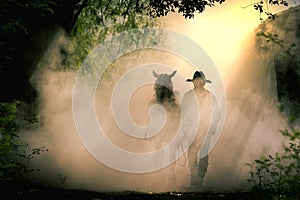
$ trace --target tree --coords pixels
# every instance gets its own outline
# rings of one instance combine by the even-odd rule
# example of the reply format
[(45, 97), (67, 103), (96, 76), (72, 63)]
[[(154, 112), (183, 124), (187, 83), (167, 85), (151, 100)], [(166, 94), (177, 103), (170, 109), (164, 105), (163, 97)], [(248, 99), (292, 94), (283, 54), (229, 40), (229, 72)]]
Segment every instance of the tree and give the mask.
[(89, 3), (81, 11), (78, 16), (70, 35), (71, 45), (70, 43), (69, 53), (65, 65), (65, 69), (78, 69), (90, 50), (110, 36), (129, 30), (155, 26), (155, 20), (148, 16), (146, 11), (143, 9), (136, 11), (137, 7), (136, 0), (123, 1), (115, 0), (102, 0), (104, 1), (89, 0)]
[[(28, 81), (30, 76), (33, 71), (39, 56), (47, 46), (47, 41), (36, 41), (36, 37), (42, 37), (43, 33), (38, 32), (42, 29), (46, 29), (51, 30), (55, 24), (62, 27), (73, 37), (82, 26), (89, 18), (91, 24), (90, 31), (83, 35), (87, 46), (92, 46), (91, 42), (85, 38), (94, 34), (97, 30), (102, 29), (98, 34), (107, 34), (107, 22), (124, 17), (126, 24), (110, 27), (110, 32), (114, 27), (119, 33), (124, 27), (131, 28), (136, 28), (138, 23), (134, 23), (135, 17), (144, 18), (148, 17), (153, 19), (166, 15), (171, 12), (177, 12), (188, 19), (193, 18), (194, 14), (204, 12), (206, 7), (213, 7), (217, 4), (222, 4), (226, 0), (119, 0), (105, 1), (83, 0), (6, 0), (0, 2), (0, 7), (3, 12), (0, 16), (0, 52), (0, 82), (2, 94), (1, 100), (12, 100), (16, 98), (23, 100), (30, 101), (35, 97), (34, 90), (30, 94), (26, 94), (32, 89)], [(287, 1), (283, 0), (272, 0), (268, 1), (260, 1), (251, 5), (261, 13), (266, 12), (269, 16), (273, 17), (268, 10), (268, 5), (288, 5)], [(80, 15), (85, 15), (88, 19), (84, 21)], [(82, 56), (85, 54), (86, 50), (82, 51)], [(74, 47), (71, 45), (71, 52)], [(96, 40), (92, 36), (92, 40)]]
[(77, 4), (81, 0), (66, 0), (62, 1), (58, 0), (5, 0), (0, 2), (0, 7), (2, 11), (0, 18), (0, 85), (1, 93), (0, 100), (5, 101), (11, 101), (15, 99), (31, 101), (35, 98), (34, 94), (28, 94), (31, 89), (29, 83), (29, 79), (36, 65), (40, 55), (47, 46), (50, 39), (41, 32), (46, 29), (51, 30), (56, 25), (63, 27), (67, 30), (71, 29), (70, 25), (73, 18), (74, 11), (78, 10)]

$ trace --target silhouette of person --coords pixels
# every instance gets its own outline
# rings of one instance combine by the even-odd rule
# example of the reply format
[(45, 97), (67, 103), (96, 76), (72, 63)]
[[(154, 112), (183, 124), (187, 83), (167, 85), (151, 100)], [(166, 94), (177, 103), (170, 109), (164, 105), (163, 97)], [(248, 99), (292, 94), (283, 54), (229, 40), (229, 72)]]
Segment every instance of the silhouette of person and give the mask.
[(187, 79), (186, 81), (193, 82), (194, 88), (186, 92), (183, 97), (182, 102), (182, 106), (183, 132), (183, 139), (186, 145), (189, 145), (187, 155), (188, 153), (188, 163), (190, 171), (191, 176), (190, 181), (190, 189), (195, 190), (199, 190), (203, 187), (203, 182), (208, 166), (208, 152), (210, 144), (211, 138), (215, 131), (212, 127), (213, 123), (211, 123), (212, 116), (215, 109), (213, 103), (217, 103), (215, 96), (208, 90), (204, 87), (206, 83), (211, 83), (211, 81), (206, 79), (204, 73), (201, 71), (196, 71), (193, 76), (193, 79)]

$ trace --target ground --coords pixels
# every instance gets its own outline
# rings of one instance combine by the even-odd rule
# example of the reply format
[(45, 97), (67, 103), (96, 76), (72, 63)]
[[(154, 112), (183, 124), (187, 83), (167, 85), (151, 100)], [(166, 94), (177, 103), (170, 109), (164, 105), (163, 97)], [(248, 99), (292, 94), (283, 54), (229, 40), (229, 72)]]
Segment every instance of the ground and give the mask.
[(3, 194), (0, 196), (5, 196), (5, 199), (16, 199), (29, 200), (42, 199), (49, 200), (55, 199), (74, 200), (78, 199), (97, 200), (105, 200), (126, 199), (137, 200), (141, 199), (145, 200), (156, 199), (165, 199), (163, 200), (174, 199), (210, 199), (214, 200), (219, 199), (227, 199), (236, 200), (241, 199), (245, 200), (264, 199), (272, 199), (270, 198), (262, 198), (253, 192), (235, 192), (231, 193), (223, 192), (218, 193), (208, 192), (178, 192), (156, 193), (143, 193), (131, 191), (117, 192), (98, 192), (82, 190), (69, 190), (50, 188), (41, 188), (37, 189), (28, 189), (20, 191), (15, 190), (0, 192)]

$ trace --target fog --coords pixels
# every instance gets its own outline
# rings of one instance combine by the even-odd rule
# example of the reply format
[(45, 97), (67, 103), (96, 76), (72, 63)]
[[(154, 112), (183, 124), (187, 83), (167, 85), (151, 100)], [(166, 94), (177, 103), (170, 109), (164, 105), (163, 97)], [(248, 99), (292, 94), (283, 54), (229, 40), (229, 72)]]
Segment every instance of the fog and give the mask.
[[(44, 146), (50, 150), (32, 160), (32, 166), (40, 168), (40, 172), (35, 173), (35, 179), (38, 183), (57, 187), (94, 190), (99, 191), (119, 191), (127, 190), (160, 192), (177, 190), (184, 191), (188, 188), (190, 175), (185, 156), (180, 157), (175, 165), (152, 172), (142, 173), (126, 173), (111, 168), (98, 161), (85, 146), (80, 138), (75, 124), (72, 103), (73, 88), (76, 80), (77, 71), (63, 71), (62, 62), (63, 58), (59, 51), (61, 47), (67, 48), (68, 40), (63, 30), (58, 29), (51, 44), (48, 48), (30, 80), (38, 92), (39, 117), (39, 127), (27, 131), (23, 139), (32, 147)], [(226, 116), (224, 126), (216, 144), (210, 153), (208, 170), (204, 182), (204, 189), (214, 191), (242, 189), (249, 186), (246, 180), (250, 169), (245, 164), (251, 162), (262, 155), (267, 155), (280, 151), (285, 139), (280, 135), (279, 130), (285, 127), (285, 120), (277, 110), (277, 102), (276, 79), (273, 60), (273, 53), (257, 46), (255, 35), (251, 34), (242, 44), (239, 56), (226, 71), (222, 77), (226, 95)], [(191, 88), (191, 85), (179, 85), (180, 79), (191, 78), (195, 69), (189, 62), (173, 54), (157, 50), (145, 50), (131, 53), (118, 59), (111, 67), (107, 69), (96, 90), (95, 97), (95, 109), (99, 124), (103, 129), (106, 135), (114, 144), (127, 151), (143, 153), (155, 150), (153, 144), (147, 140), (133, 138), (127, 135), (117, 126), (110, 106), (113, 89), (125, 73), (137, 66), (148, 64), (160, 73), (167, 73), (177, 69), (178, 80), (174, 80), (174, 89), (178, 91), (179, 102), (184, 92)], [(153, 84), (149, 83), (140, 87), (132, 93), (128, 106), (133, 121), (142, 127), (149, 123), (148, 103), (153, 97)], [(168, 126), (159, 133), (172, 132), (174, 127)], [(113, 152), (108, 152), (102, 149), (108, 156), (114, 156)], [(146, 74), (144, 79), (151, 78), (153, 74)], [(173, 166), (175, 170), (175, 178), (172, 170)], [(167, 66), (171, 69), (166, 70), (163, 66)], [(290, 17), (291, 21), (296, 19)]]

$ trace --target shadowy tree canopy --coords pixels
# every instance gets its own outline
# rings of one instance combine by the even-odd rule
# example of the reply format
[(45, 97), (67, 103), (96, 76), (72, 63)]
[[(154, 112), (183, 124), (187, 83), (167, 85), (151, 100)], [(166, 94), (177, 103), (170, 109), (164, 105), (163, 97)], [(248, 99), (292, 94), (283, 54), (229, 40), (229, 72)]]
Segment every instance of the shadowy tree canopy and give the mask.
[[(155, 18), (165, 16), (171, 12), (177, 12), (187, 19), (192, 19), (195, 13), (202, 13), (206, 7), (213, 7), (217, 4), (222, 4), (226, 0), (105, 0), (101, 1), (89, 0), (3, 0), (0, 4), (1, 11), (0, 20), (0, 86), (2, 94), (0, 100), (10, 100), (14, 99), (31, 100), (34, 96), (30, 91), (30, 85), (28, 81), (31, 74), (41, 53), (47, 47), (50, 37), (46, 32), (50, 32), (56, 26), (62, 27), (72, 36), (76, 35), (80, 28), (85, 28), (89, 27), (90, 31), (93, 27), (100, 28), (104, 34), (118, 32), (126, 29), (135, 28), (145, 25), (151, 20), (145, 18)], [(260, 12), (267, 14), (271, 17), (274, 17), (267, 9), (266, 2), (261, 1), (250, 5)], [(268, 5), (288, 5), (287, 1), (283, 0), (271, 0), (267, 2)], [(84, 34), (82, 31), (80, 37), (88, 37), (89, 31)], [(85, 43), (90, 43), (86, 39)], [(83, 17), (79, 20), (81, 14)]]

